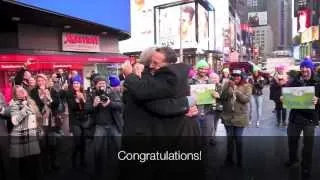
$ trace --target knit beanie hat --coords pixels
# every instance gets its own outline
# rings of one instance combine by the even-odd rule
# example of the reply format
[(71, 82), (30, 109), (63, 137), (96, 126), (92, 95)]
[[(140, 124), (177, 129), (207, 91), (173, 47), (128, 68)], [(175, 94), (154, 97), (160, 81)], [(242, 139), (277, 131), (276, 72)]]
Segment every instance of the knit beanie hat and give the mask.
[(205, 68), (209, 68), (209, 65), (207, 61), (203, 59), (199, 61), (196, 65), (196, 69)]
[(105, 81), (106, 82), (107, 81), (105, 77), (101, 75), (98, 75), (94, 77), (94, 84), (96, 84), (100, 81)]
[(120, 85), (120, 81), (117, 77), (113, 76), (110, 76), (109, 78), (110, 86), (112, 87), (116, 87)]
[(82, 79), (80, 75), (77, 75), (75, 76), (71, 79), (72, 83), (77, 82), (81, 84), (83, 84), (83, 83)]
[(306, 67), (307, 68), (311, 68), (309, 69), (314, 70), (315, 67), (311, 59), (307, 58), (304, 58), (302, 62), (300, 64), (300, 68)]
[(196, 74), (196, 72), (192, 69), (190, 69), (188, 73), (188, 78), (193, 78)]

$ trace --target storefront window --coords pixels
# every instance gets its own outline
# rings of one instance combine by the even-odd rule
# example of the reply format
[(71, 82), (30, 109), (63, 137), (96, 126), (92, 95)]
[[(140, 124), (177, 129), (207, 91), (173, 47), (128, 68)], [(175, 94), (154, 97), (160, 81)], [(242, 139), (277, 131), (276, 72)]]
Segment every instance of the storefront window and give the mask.
[(99, 64), (98, 63), (97, 68), (98, 73), (107, 77), (112, 76), (110, 75), (118, 76), (120, 72), (120, 69), (121, 65), (119, 64)]

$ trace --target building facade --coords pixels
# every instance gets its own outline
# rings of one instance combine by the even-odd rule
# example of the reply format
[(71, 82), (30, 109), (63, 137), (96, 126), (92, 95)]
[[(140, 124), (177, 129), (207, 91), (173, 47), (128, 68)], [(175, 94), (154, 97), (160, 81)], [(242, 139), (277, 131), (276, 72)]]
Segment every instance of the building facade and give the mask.
[[(62, 15), (62, 14), (45, 11), (35, 7), (30, 7), (17, 2), (5, 1), (0, 3), (0, 19), (3, 24), (0, 29), (0, 77), (0, 89), (9, 84), (16, 71), (23, 66), (28, 60), (31, 64), (28, 68), (33, 74), (40, 73), (44, 73), (49, 75), (55, 72), (57, 68), (62, 68), (66, 71), (76, 70), (83, 76), (85, 88), (91, 83), (86, 79), (93, 70), (102, 74), (108, 75), (108, 73), (118, 73), (118, 67), (126, 60), (130, 59), (126, 56), (119, 54), (118, 41), (129, 38), (130, 34), (116, 29)], [(42, 17), (40, 19), (34, 17)]]
[(259, 53), (261, 57), (265, 57), (270, 56), (270, 55), (273, 50), (273, 33), (272, 29), (270, 25), (266, 25), (268, 26), (263, 26), (255, 27), (254, 29), (255, 35), (254, 33), (253, 40), (254, 44), (258, 49), (259, 47)]
[(316, 0), (294, 0), (293, 8), (294, 10), (292, 20), (293, 18), (293, 32), (294, 36), (293, 40), (294, 44), (295, 56), (296, 59), (300, 59), (306, 57), (311, 57), (315, 62), (320, 63), (320, 36), (319, 32), (320, 26), (320, 1)]

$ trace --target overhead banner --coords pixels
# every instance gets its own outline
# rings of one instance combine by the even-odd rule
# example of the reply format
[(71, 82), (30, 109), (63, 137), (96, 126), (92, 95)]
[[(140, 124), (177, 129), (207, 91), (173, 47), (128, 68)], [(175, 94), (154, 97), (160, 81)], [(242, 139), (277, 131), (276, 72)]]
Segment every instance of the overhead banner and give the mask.
[(72, 33), (63, 33), (62, 36), (62, 50), (65, 51), (85, 52), (100, 52), (100, 36), (82, 34)]

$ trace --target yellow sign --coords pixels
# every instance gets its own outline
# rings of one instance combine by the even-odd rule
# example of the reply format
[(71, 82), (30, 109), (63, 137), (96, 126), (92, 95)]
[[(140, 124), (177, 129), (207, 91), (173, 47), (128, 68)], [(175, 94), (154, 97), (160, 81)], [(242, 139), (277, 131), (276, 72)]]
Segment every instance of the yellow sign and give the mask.
[(312, 28), (311, 27), (306, 30), (307, 31), (302, 32), (301, 39), (301, 43), (305, 43), (313, 41), (312, 40)]
[(312, 41), (316, 41), (320, 39), (320, 38), (319, 35), (320, 37), (319, 32), (319, 26), (313, 26), (312, 29)]

